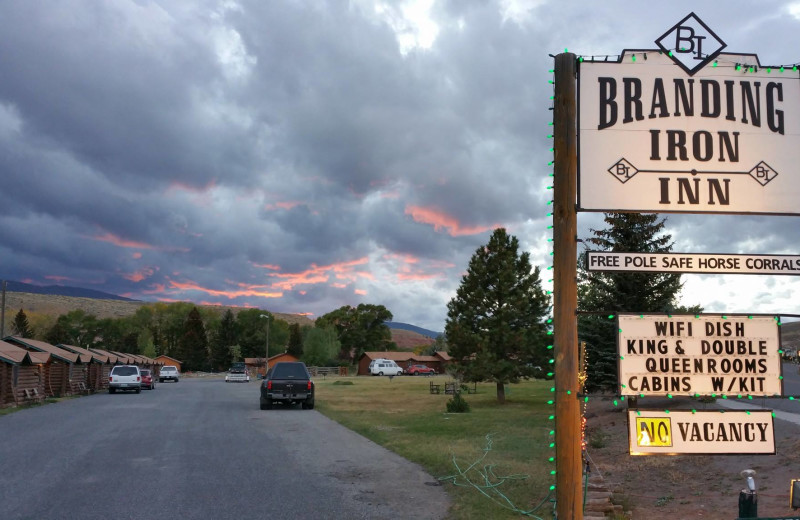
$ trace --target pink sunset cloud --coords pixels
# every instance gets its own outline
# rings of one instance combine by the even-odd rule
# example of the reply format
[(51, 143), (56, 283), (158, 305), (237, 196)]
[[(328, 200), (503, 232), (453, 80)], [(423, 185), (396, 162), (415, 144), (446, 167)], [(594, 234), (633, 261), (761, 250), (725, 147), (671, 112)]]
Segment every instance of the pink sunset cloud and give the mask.
[(87, 238), (98, 241), (110, 243), (119, 247), (145, 249), (150, 250), (157, 249), (156, 246), (142, 242), (138, 242), (124, 239), (108, 232), (105, 233), (86, 237)]
[(182, 191), (201, 195), (205, 195), (209, 191), (216, 187), (216, 180), (212, 180), (203, 186), (198, 186), (179, 181), (172, 181), (165, 192), (169, 193), (177, 191)]
[(368, 263), (368, 258), (364, 257), (359, 259), (322, 266), (312, 264), (311, 268), (301, 272), (295, 273), (270, 273), (268, 276), (281, 279), (273, 284), (272, 286), (286, 290), (291, 290), (297, 285), (327, 283), (331, 276), (338, 280), (353, 281), (359, 278), (373, 279), (373, 275), (365, 271), (356, 271), (355, 267)]
[(280, 270), (280, 266), (272, 264), (264, 264), (252, 263), (252, 265), (256, 267), (261, 268), (272, 270)]
[(219, 296), (231, 299), (242, 297), (252, 296), (266, 298), (279, 298), (283, 296), (283, 292), (270, 292), (259, 289), (264, 286), (255, 285), (249, 286), (245, 285), (242, 289), (229, 291), (206, 288), (192, 281), (180, 282), (173, 280), (169, 280), (170, 287), (182, 291), (196, 291), (205, 293), (212, 296)]
[(445, 230), (451, 236), (458, 236), (478, 234), (495, 228), (497, 226), (479, 226), (465, 227), (455, 218), (439, 210), (431, 208), (410, 205), (405, 208), (405, 215), (410, 215), (415, 222), (432, 225), (435, 231), (441, 231)]
[(120, 275), (126, 279), (137, 283), (151, 276), (155, 273), (156, 269), (147, 267), (139, 270), (132, 273), (124, 273)]

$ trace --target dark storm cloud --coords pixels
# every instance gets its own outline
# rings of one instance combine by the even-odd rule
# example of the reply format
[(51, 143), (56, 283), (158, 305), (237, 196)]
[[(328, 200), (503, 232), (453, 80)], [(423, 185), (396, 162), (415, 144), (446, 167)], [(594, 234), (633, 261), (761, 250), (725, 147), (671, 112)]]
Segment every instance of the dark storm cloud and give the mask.
[[(370, 2), (71, 1), (54, 4), (4, 2), (0, 11), (0, 78), (0, 257), (5, 277), (45, 283), (54, 276), (134, 297), (188, 299), (321, 314), (343, 305), (365, 302), (386, 304), (398, 319), (441, 330), (447, 304), (473, 251), (488, 239), (493, 225), (508, 226), (545, 266), (550, 260), (546, 237), (550, 150), (550, 52), (617, 53), (627, 47), (651, 47), (654, 39), (693, 9), (736, 51), (758, 52), (765, 62), (795, 62), (797, 19), (787, 15), (787, 2), (727, 2), (724, 11), (717, 2), (676, 2), (643, 7), (638, 3), (448, 1), (434, 4), (429, 14), (439, 31), (430, 47), (402, 47), (392, 23), (402, 13), (401, 2), (384, 3), (380, 14)], [(676, 216), (668, 219), (676, 240), (704, 251), (734, 252), (752, 247), (768, 253), (792, 245), (800, 231), (780, 218)], [(602, 215), (581, 214), (581, 229), (602, 226)]]

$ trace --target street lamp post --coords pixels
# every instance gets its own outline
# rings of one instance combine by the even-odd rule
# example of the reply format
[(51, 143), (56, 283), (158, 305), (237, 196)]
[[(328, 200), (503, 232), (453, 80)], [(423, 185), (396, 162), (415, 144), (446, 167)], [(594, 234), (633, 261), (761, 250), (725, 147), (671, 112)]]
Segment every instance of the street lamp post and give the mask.
[(265, 352), (265, 372), (264, 377), (265, 379), (267, 374), (268, 368), (268, 362), (269, 354), (268, 356), (269, 340), (269, 323), (270, 315), (266, 314), (261, 314), (259, 317), (267, 319), (266, 331)]

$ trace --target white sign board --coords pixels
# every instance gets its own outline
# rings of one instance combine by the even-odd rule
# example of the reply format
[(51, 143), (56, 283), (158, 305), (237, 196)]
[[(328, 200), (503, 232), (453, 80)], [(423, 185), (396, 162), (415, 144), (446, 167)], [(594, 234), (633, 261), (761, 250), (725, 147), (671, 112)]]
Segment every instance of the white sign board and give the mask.
[(708, 410), (692, 412), (687, 410), (662, 411), (628, 410), (629, 445), (630, 455), (719, 454), (776, 454), (772, 410), (730, 411)]
[(773, 274), (800, 275), (800, 255), (748, 255), (692, 253), (656, 253), (588, 251), (586, 255), (586, 267), (588, 271), (614, 271), (700, 273), (729, 274)]
[(778, 323), (771, 317), (758, 316), (686, 315), (639, 315), (621, 314), (617, 316), (618, 330), (618, 366), (620, 395), (637, 396), (695, 395), (756, 396), (782, 396), (780, 337)]
[(578, 209), (586, 211), (627, 211), (646, 212), (800, 214), (800, 177), (795, 174), (800, 156), (800, 74), (791, 67), (762, 67), (756, 55), (718, 53), (725, 45), (692, 14), (656, 41), (664, 50), (625, 50), (617, 62), (584, 61), (579, 64), (579, 142)]

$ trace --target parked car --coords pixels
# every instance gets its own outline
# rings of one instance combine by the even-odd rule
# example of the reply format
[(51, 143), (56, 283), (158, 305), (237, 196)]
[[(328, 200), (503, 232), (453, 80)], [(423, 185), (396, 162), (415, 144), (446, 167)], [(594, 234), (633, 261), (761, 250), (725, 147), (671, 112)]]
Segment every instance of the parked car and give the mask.
[(373, 375), (383, 376), (384, 375), (394, 376), (403, 374), (403, 369), (392, 360), (375, 360), (375, 364), (371, 364), (370, 373)]
[(141, 392), (141, 375), (139, 367), (134, 365), (119, 365), (113, 367), (109, 375), (109, 393), (112, 394), (119, 390), (134, 390), (137, 394)]
[(177, 367), (170, 365), (166, 365), (161, 368), (159, 375), (159, 382), (163, 382), (166, 380), (172, 380), (179, 383), (180, 374)]
[(300, 403), (303, 409), (313, 409), (315, 404), (315, 387), (307, 368), (303, 362), (278, 362), (268, 371), (260, 387), (260, 410), (272, 409), (274, 403), (282, 403), (290, 405)]
[(250, 377), (244, 362), (234, 362), (225, 377), (225, 382), (250, 382)]
[(406, 368), (405, 373), (408, 375), (417, 375), (415, 376), (424, 375), (434, 375), (437, 373), (436, 370), (430, 367), (423, 365), (416, 364)]
[(141, 369), (140, 371), (142, 380), (141, 381), (141, 386), (150, 390), (154, 390), (155, 386), (155, 382), (154, 377), (150, 369)]

